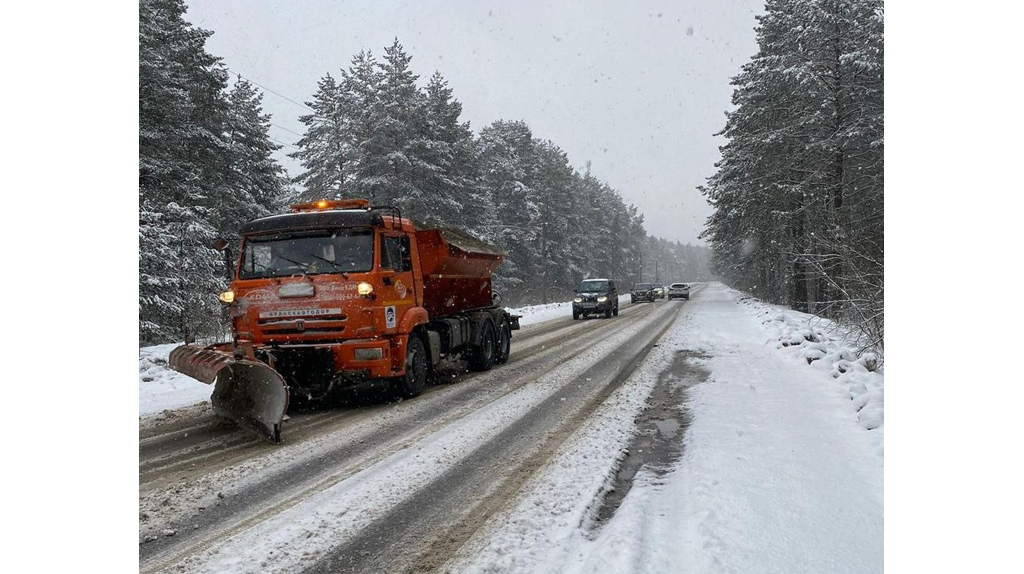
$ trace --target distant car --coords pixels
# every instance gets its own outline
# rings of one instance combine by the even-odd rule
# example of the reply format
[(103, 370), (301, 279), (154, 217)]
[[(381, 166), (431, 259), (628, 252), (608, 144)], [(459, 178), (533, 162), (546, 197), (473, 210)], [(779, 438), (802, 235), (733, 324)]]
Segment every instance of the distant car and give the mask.
[(633, 289), (631, 290), (630, 297), (632, 303), (636, 303), (640, 301), (654, 302), (656, 296), (654, 291), (655, 287), (653, 284), (645, 283), (639, 283), (634, 285)]
[(678, 298), (689, 299), (689, 286), (684, 283), (674, 283), (669, 286), (668, 293), (668, 299), (673, 299)]
[(654, 290), (656, 298), (664, 299), (666, 298), (667, 290), (666, 286), (660, 285), (655, 285)]
[(574, 320), (593, 314), (602, 314), (607, 318), (618, 315), (619, 308), (618, 303), (618, 295), (614, 281), (607, 279), (588, 279), (582, 281), (576, 290), (577, 294), (573, 301), (572, 311)]

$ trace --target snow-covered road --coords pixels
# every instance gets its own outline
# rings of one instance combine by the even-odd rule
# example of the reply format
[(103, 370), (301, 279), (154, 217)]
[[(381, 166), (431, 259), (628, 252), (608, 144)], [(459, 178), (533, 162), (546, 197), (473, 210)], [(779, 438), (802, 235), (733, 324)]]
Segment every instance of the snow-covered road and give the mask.
[[(882, 571), (881, 376), (819, 331), (807, 340), (819, 347), (778, 342), (798, 331), (803, 317), (741, 299), (738, 293), (713, 283), (693, 291), (692, 300), (623, 306), (619, 318), (576, 321), (564, 318), (533, 324), (514, 335), (511, 363), (485, 373), (463, 374), (413, 400), (390, 405), (363, 399), (343, 408), (293, 413), (285, 425), (285, 445), (271, 445), (215, 423), (206, 405), (192, 406), (140, 419), (140, 566), (141, 571), (228, 572), (360, 571), (575, 572), (767, 572)], [(642, 439), (645, 431), (663, 435), (661, 442)], [(812, 366), (805, 358), (812, 350), (820, 355)]]

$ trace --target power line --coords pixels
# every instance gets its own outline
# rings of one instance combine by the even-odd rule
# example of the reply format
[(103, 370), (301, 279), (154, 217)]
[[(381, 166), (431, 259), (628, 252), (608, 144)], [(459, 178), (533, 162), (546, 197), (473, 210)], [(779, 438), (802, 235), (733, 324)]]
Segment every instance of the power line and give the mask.
[(299, 150), (303, 149), (293, 144), (279, 140), (268, 135), (267, 137), (272, 140), (286, 146), (291, 147), (298, 150)]
[(226, 68), (228, 72), (233, 74), (240, 79), (243, 79), (254, 84), (268, 92), (276, 95), (292, 103), (303, 107), (315, 113), (315, 111), (307, 105), (287, 97), (249, 78), (245, 77), (229, 68)]
[(272, 126), (274, 126), (280, 129), (298, 136), (303, 137), (303, 134), (298, 133), (289, 129), (272, 122), (270, 122)]

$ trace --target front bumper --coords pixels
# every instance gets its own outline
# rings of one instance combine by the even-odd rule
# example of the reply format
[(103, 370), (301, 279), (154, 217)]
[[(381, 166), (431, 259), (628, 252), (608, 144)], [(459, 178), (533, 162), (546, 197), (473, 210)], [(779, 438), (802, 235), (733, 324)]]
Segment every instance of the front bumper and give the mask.
[(583, 313), (602, 312), (613, 308), (612, 300), (609, 300), (604, 302), (589, 302), (573, 303), (573, 311), (577, 313)]
[[(259, 348), (258, 353), (267, 353), (283, 357), (290, 355), (293, 350), (298, 353), (315, 349), (321, 352), (329, 352), (331, 365), (336, 375), (345, 378), (359, 379), (366, 378), (384, 378), (397, 374), (392, 370), (393, 362), (390, 339), (354, 339), (328, 344), (300, 344), (270, 345)], [(373, 351), (367, 354), (366, 350)]]

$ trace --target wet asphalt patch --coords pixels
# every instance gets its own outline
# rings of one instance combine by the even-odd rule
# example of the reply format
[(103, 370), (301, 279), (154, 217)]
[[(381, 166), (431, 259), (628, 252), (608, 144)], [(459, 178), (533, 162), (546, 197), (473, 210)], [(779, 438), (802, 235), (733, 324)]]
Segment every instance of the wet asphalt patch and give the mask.
[(669, 368), (662, 372), (648, 399), (646, 408), (636, 419), (636, 433), (627, 448), (626, 453), (615, 472), (613, 480), (598, 504), (592, 529), (596, 530), (613, 516), (632, 487), (636, 474), (645, 466), (657, 476), (664, 475), (681, 456), (683, 448), (683, 436), (691, 420), (691, 415), (685, 404), (688, 388), (707, 380), (710, 371), (699, 366), (698, 361), (709, 357), (701, 352), (683, 349), (677, 351)]

